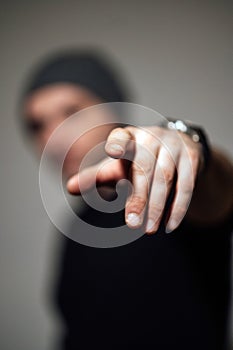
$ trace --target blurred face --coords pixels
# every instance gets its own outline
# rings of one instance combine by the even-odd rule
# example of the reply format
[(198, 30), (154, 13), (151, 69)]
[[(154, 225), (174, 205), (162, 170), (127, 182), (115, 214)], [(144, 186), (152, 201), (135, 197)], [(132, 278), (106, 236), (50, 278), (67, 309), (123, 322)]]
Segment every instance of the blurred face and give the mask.
[[(37, 153), (41, 155), (45, 146), (53, 132), (63, 121), (73, 114), (83, 109), (103, 102), (84, 88), (72, 84), (64, 83), (59, 83), (46, 86), (39, 89), (34, 92), (26, 98), (23, 108), (23, 112), (27, 129), (28, 129), (32, 137)], [(108, 125), (95, 128), (87, 132), (76, 141), (69, 150), (65, 159), (63, 169), (63, 173), (66, 179), (77, 172), (78, 167), (86, 153), (90, 150), (97, 144), (104, 141), (112, 128)], [(57, 140), (50, 152), (51, 159), (56, 162), (63, 150), (69, 140), (69, 130), (66, 129)], [(84, 118), (80, 117), (75, 123), (75, 128), (84, 127), (90, 128), (91, 120), (88, 120), (88, 116)], [(100, 116), (98, 116), (98, 122), (101, 123)], [(99, 155), (96, 155), (96, 162)], [(73, 131), (70, 128), (70, 133)], [(107, 122), (106, 119), (102, 121)]]

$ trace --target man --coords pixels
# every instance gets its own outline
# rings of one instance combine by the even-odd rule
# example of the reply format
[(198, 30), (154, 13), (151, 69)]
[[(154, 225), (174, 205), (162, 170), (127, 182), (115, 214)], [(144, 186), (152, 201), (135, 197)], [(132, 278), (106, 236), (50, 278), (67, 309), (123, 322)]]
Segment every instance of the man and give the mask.
[[(191, 133), (179, 132), (181, 142), (177, 142), (177, 131), (158, 125), (144, 129), (135, 126), (119, 127), (106, 125), (88, 132), (72, 145), (65, 159), (63, 170), (69, 193), (80, 194), (80, 188), (88, 191), (96, 182), (103, 187), (128, 177), (133, 183), (133, 191), (127, 199), (123, 213), (103, 213), (87, 206), (81, 218), (97, 227), (103, 225), (107, 228), (116, 227), (126, 223), (131, 230), (141, 228), (148, 234), (127, 245), (104, 249), (90, 247), (65, 239), (58, 286), (58, 304), (66, 326), (62, 349), (90, 349), (94, 347), (105, 349), (131, 349), (138, 347), (145, 349), (225, 349), (227, 342), (227, 323), (229, 303), (230, 273), (230, 234), (232, 230), (233, 196), (233, 165), (226, 155), (209, 145), (204, 133), (190, 126)], [(92, 53), (72, 52), (50, 59), (33, 77), (24, 95), (23, 102), (24, 122), (40, 155), (53, 132), (67, 117), (76, 112), (103, 102), (128, 101), (126, 96), (110, 69), (99, 57)], [(106, 154), (113, 159), (107, 163), (105, 159), (76, 174), (83, 157), (98, 144), (105, 141)], [(56, 162), (62, 149), (63, 141), (68, 136), (64, 134), (51, 151), (51, 158)], [(193, 181), (187, 178), (187, 163), (191, 161)], [(123, 160), (127, 151), (133, 155), (131, 162)], [(154, 157), (148, 157), (142, 149), (147, 149)], [(80, 126), (90, 121), (80, 119)], [(132, 142), (137, 146), (133, 149), (129, 148)], [(158, 138), (164, 142), (158, 143), (153, 141)], [(173, 152), (171, 156), (164, 144)], [(168, 199), (174, 189), (174, 197)], [(191, 137), (192, 133), (200, 142)], [(163, 223), (162, 230), (156, 234)], [(189, 206), (190, 195), (192, 199)]]

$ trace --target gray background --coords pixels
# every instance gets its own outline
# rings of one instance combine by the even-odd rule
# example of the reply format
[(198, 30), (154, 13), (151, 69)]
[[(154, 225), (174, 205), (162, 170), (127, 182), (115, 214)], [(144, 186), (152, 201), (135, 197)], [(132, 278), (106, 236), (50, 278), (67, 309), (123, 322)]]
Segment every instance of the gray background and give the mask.
[(55, 334), (60, 326), (59, 320), (47, 301), (49, 288), (53, 280), (53, 268), (60, 236), (52, 232), (52, 226), (42, 206), (38, 185), (38, 164), (28, 149), (19, 132), (17, 102), (25, 76), (34, 63), (46, 54), (56, 49), (82, 45), (93, 45), (101, 48), (111, 55), (123, 70), (135, 92), (138, 103), (155, 109), (165, 115), (190, 119), (203, 125), (208, 132), (212, 143), (217, 144), (233, 156), (232, 75), (232, 2), (224, 1), (106, 1), (25, 1), (10, 1), (1, 4), (0, 25), (1, 51), (0, 58), (1, 79), (0, 130), (1, 178), (0, 187), (1, 199), (0, 222), (1, 227), (0, 246), (0, 348), (4, 350), (32, 350), (50, 349)]

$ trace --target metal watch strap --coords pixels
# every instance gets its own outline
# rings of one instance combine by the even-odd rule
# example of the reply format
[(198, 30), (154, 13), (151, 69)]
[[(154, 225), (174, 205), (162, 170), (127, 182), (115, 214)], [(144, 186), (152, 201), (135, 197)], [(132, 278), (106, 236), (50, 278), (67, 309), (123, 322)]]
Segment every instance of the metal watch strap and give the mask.
[(203, 171), (205, 171), (209, 164), (211, 156), (211, 152), (209, 144), (208, 138), (203, 128), (200, 127), (190, 123), (189, 121), (185, 121), (180, 119), (166, 118), (167, 119), (163, 121), (160, 126), (172, 130), (174, 130), (182, 132), (190, 136), (194, 142), (196, 142), (201, 143), (203, 151), (204, 163), (204, 167)]

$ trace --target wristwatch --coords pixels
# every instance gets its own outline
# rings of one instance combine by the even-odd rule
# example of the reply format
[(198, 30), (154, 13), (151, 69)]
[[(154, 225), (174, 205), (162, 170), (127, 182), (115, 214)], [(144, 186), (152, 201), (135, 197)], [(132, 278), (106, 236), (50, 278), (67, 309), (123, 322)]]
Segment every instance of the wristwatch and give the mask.
[(211, 152), (208, 138), (206, 132), (201, 127), (196, 125), (191, 122), (179, 119), (166, 118), (159, 126), (164, 127), (171, 130), (175, 130), (181, 132), (190, 136), (193, 141), (202, 145), (203, 154), (204, 160), (204, 167), (203, 172), (207, 168), (210, 160), (211, 154)]

